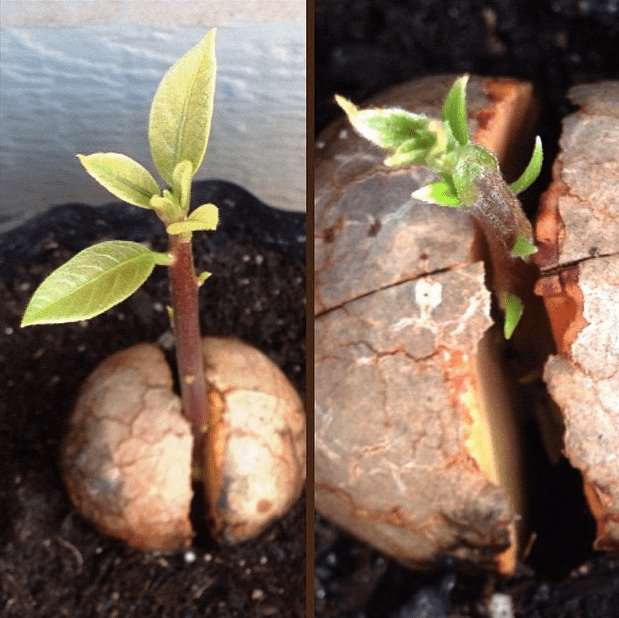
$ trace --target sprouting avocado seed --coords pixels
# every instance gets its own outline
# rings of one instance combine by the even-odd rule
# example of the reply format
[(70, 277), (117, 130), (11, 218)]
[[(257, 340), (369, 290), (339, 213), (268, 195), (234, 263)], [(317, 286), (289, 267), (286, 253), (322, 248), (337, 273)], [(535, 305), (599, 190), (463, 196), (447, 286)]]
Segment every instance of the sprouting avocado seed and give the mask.
[[(172, 391), (172, 374), (161, 349), (155, 344), (140, 344), (114, 354), (101, 363), (83, 384), (71, 417), (61, 453), (61, 467), (67, 491), (78, 511), (106, 534), (124, 540), (132, 547), (148, 550), (174, 550), (190, 545), (193, 535), (189, 515), (192, 496), (192, 458), (194, 437), (189, 423), (182, 414), (180, 398)], [(305, 478), (305, 415), (300, 398), (283, 373), (263, 354), (238, 340), (226, 338), (206, 338), (202, 341), (212, 422), (205, 438), (204, 484), (216, 536), (223, 542), (236, 542), (254, 537), (276, 518), (284, 514), (300, 494)]]
[(212, 419), (205, 444), (204, 485), (216, 536), (224, 542), (233, 543), (254, 537), (275, 519), (283, 515), (300, 495), (305, 479), (305, 415), (301, 399), (284, 374), (269, 358), (254, 348), (236, 339), (205, 337), (202, 342), (208, 393)]

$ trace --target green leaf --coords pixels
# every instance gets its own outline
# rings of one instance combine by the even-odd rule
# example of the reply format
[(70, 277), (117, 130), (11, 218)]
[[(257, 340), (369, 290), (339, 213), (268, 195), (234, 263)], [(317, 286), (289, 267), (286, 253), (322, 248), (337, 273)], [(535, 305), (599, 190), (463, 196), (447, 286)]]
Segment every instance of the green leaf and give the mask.
[(216, 229), (219, 219), (219, 212), (217, 207), (211, 203), (202, 205), (194, 210), (187, 219), (170, 224), (166, 228), (167, 234), (185, 234), (200, 230), (211, 231)]
[(198, 274), (198, 282), (200, 286), (213, 274), (207, 271), (204, 271)]
[(124, 241), (108, 241), (86, 248), (48, 276), (35, 292), (24, 314), (21, 325), (62, 323), (88, 319), (102, 313), (125, 299), (140, 287), (148, 277), (156, 264), (169, 264), (170, 260), (169, 256), (152, 251), (139, 243)]
[(423, 164), (426, 160), (429, 151), (436, 146), (437, 140), (437, 135), (426, 131), (422, 131), (414, 137), (404, 142), (395, 150), (394, 154), (387, 158), (384, 163), (388, 166), (396, 166), (409, 165), (415, 163)]
[(519, 322), (523, 312), (523, 304), (520, 298), (511, 292), (503, 291), (500, 296), (501, 304), (505, 314), (504, 333), (505, 339), (510, 339), (516, 327)]
[(160, 174), (170, 185), (174, 187), (174, 170), (181, 161), (188, 160), (192, 166), (192, 177), (197, 172), (202, 162), (207, 147), (213, 109), (216, 71), (215, 46), (215, 29), (211, 29), (199, 44), (193, 48), (171, 67), (162, 80), (155, 95), (151, 108), (149, 124), (149, 138), (153, 159)]
[(529, 187), (537, 178), (541, 170), (543, 159), (543, 151), (541, 139), (538, 135), (535, 141), (534, 149), (529, 163), (523, 173), (515, 182), (510, 185), (510, 190), (516, 194), (520, 193)]
[(164, 189), (163, 196), (153, 196), (150, 201), (151, 206), (156, 212), (160, 219), (165, 223), (178, 219), (182, 214), (179, 204), (172, 194), (168, 191)]
[(148, 209), (152, 208), (150, 201), (151, 197), (159, 194), (160, 189), (155, 179), (144, 167), (126, 155), (115, 153), (96, 153), (89, 155), (78, 154), (77, 157), (88, 173), (115, 196), (133, 205)]
[(173, 180), (174, 194), (177, 196), (181, 211), (186, 214), (189, 209), (191, 190), (191, 182), (193, 175), (192, 165), (190, 161), (186, 159), (176, 165), (173, 174)]
[(441, 116), (443, 122), (448, 123), (451, 129), (453, 135), (460, 145), (465, 146), (470, 140), (468, 135), (467, 120), (466, 97), (466, 87), (469, 77), (467, 74), (456, 80), (449, 92), (443, 105)]
[(411, 197), (432, 204), (449, 207), (461, 207), (461, 201), (455, 191), (453, 185), (446, 181), (442, 180), (424, 186), (413, 193)]
[(339, 95), (336, 95), (336, 101), (346, 113), (353, 127), (364, 137), (375, 144), (384, 148), (394, 150), (412, 138), (420, 131), (426, 128), (430, 120), (425, 116), (416, 114), (400, 109), (374, 109), (360, 110), (352, 103)]
[(207, 230), (212, 230), (213, 228), (200, 221), (194, 221), (187, 219), (186, 220), (175, 222), (167, 226), (166, 229), (167, 233), (172, 235), (185, 234), (190, 233), (194, 231)]
[(211, 203), (207, 203), (200, 206), (190, 213), (188, 219), (191, 221), (201, 221), (206, 227), (203, 229), (210, 230), (216, 230), (219, 220), (219, 212), (218, 207)]
[(537, 247), (530, 243), (522, 236), (518, 236), (515, 243), (511, 250), (511, 255), (518, 257), (525, 257), (533, 254), (537, 252)]

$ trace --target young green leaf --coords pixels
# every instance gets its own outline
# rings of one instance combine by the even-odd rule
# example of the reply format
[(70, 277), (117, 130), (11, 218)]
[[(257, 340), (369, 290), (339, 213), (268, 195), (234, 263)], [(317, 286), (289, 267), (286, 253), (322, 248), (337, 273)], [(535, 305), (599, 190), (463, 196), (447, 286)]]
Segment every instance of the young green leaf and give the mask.
[(214, 229), (203, 222), (186, 219), (182, 221), (176, 222), (169, 225), (166, 228), (167, 233), (171, 235), (186, 234), (196, 231), (204, 230), (206, 231)]
[(156, 212), (160, 219), (164, 222), (176, 221), (182, 214), (177, 198), (167, 190), (164, 190), (162, 195), (153, 196), (150, 201), (151, 206)]
[(540, 136), (536, 136), (534, 149), (529, 163), (523, 173), (515, 182), (510, 185), (510, 189), (513, 193), (517, 194), (528, 188), (537, 178), (541, 170), (543, 159), (543, 150)]
[(138, 243), (125, 241), (108, 241), (86, 248), (49, 275), (41, 284), (31, 299), (22, 319), (21, 326), (40, 324), (62, 323), (88, 319), (102, 313), (111, 307), (119, 303), (136, 291), (148, 277), (156, 264), (169, 264), (170, 259), (168, 255), (155, 252)]
[(394, 167), (398, 166), (409, 165), (414, 163), (425, 164), (428, 154), (437, 144), (437, 138), (436, 134), (426, 131), (421, 131), (412, 138), (404, 142), (395, 150), (394, 154), (389, 157), (384, 161), (385, 165)]
[(208, 142), (213, 108), (216, 70), (215, 47), (215, 29), (211, 29), (200, 42), (171, 67), (162, 80), (155, 95), (151, 108), (149, 123), (149, 138), (152, 156), (156, 167), (161, 175), (170, 185), (174, 186), (174, 171), (178, 163), (188, 159), (192, 166), (192, 177), (197, 172), (202, 162)]
[(336, 101), (345, 112), (354, 128), (364, 137), (375, 144), (384, 148), (395, 150), (414, 137), (419, 132), (425, 129), (430, 121), (426, 116), (416, 114), (400, 109), (372, 109), (360, 110), (351, 102), (336, 94)]
[(523, 304), (520, 298), (511, 292), (505, 291), (501, 293), (500, 299), (503, 310), (505, 314), (504, 333), (505, 339), (510, 339), (523, 313)]
[(200, 286), (213, 274), (207, 271), (204, 271), (198, 274), (198, 283)]
[(432, 204), (449, 207), (461, 207), (461, 201), (457, 194), (453, 185), (444, 180), (426, 185), (412, 193), (413, 198)]
[(529, 242), (523, 237), (519, 235), (516, 239), (516, 241), (511, 250), (511, 254), (516, 257), (525, 257), (533, 254), (537, 252), (537, 247)]
[(176, 165), (173, 174), (173, 180), (174, 184), (172, 185), (174, 189), (173, 193), (177, 196), (181, 211), (184, 213), (188, 212), (190, 203), (191, 185), (191, 181), (193, 176), (192, 163), (186, 159)]
[(77, 154), (80, 162), (89, 174), (114, 195), (122, 200), (139, 207), (150, 209), (152, 206), (150, 202), (151, 197), (159, 194), (160, 190), (158, 184), (148, 170), (126, 155), (115, 153), (95, 153), (90, 155)]
[(215, 230), (219, 221), (219, 212), (218, 207), (211, 203), (207, 203), (200, 206), (190, 213), (188, 219), (192, 221), (201, 221), (206, 227), (203, 229), (211, 230)]
[(469, 141), (467, 122), (466, 95), (466, 87), (469, 76), (465, 75), (456, 80), (449, 92), (445, 100), (442, 110), (441, 117), (444, 123), (448, 123), (453, 135), (460, 145), (465, 146)]
[(178, 234), (189, 233), (200, 230), (210, 231), (215, 230), (218, 224), (218, 208), (213, 204), (208, 203), (201, 206), (194, 210), (186, 220), (173, 223), (167, 226), (166, 231), (170, 234)]

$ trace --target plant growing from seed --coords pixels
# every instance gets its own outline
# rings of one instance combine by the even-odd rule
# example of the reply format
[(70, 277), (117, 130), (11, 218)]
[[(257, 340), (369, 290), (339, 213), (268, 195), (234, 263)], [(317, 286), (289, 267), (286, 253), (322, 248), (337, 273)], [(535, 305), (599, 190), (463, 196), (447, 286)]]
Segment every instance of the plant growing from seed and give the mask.
[[(216, 230), (219, 212), (215, 204), (202, 204), (189, 213), (191, 182), (203, 162), (210, 132), (216, 78), (215, 33), (214, 29), (167, 71), (157, 90), (151, 106), (148, 133), (153, 163), (168, 187), (163, 190), (145, 167), (121, 153), (78, 154), (78, 159), (87, 172), (115, 196), (135, 206), (153, 210), (165, 226), (170, 239), (168, 252), (156, 252), (138, 243), (119, 240), (103, 242), (85, 249), (48, 276), (34, 293), (23, 315), (21, 326), (62, 323), (90, 319), (126, 299), (144, 283), (157, 264), (169, 267), (172, 305), (169, 309), (176, 341), (176, 353), (183, 412), (191, 427), (194, 445), (193, 460), (194, 477), (204, 480), (217, 533), (221, 532), (234, 542), (257, 534), (264, 519), (277, 509), (275, 481), (261, 484), (269, 487), (266, 497), (246, 486), (249, 472), (239, 479), (237, 467), (249, 466), (240, 460), (242, 450), (252, 453), (254, 465), (269, 448), (277, 455), (288, 447), (284, 438), (274, 446), (268, 435), (262, 444), (233, 444), (234, 429), (228, 425), (236, 419), (259, 434), (270, 421), (283, 435), (289, 428), (281, 418), (282, 410), (292, 410), (293, 472), (288, 471), (288, 496), (297, 495), (302, 484), (301, 471), (304, 455), (298, 445), (305, 430), (299, 397), (283, 375), (264, 355), (237, 341), (199, 337), (198, 290), (211, 273), (194, 271), (191, 240), (194, 232)], [(83, 419), (97, 398), (105, 400), (107, 389), (132, 383), (143, 395), (134, 397), (139, 403), (153, 398), (161, 409), (159, 433), (163, 442), (173, 435), (184, 441), (185, 430), (176, 423), (174, 397), (163, 357), (157, 347), (141, 345), (112, 357), (95, 371), (99, 386), (91, 375), (77, 402), (73, 420), (80, 441), (84, 433), (109, 433), (111, 449), (126, 442), (100, 413), (98, 420)], [(101, 528), (140, 547), (149, 547), (150, 540), (135, 527), (148, 526), (141, 513), (121, 517), (113, 511), (97, 517)], [(168, 549), (187, 542), (188, 520), (178, 524), (178, 532), (163, 533), (150, 546)], [(65, 448), (65, 459), (98, 459), (101, 448), (71, 444)], [(98, 488), (115, 484), (109, 463), (103, 462), (96, 470)], [(251, 501), (263, 515), (258, 525), (249, 524), (239, 514)], [(247, 400), (250, 411), (260, 418), (248, 419), (239, 408), (238, 399)], [(91, 504), (91, 500), (70, 489), (74, 502)], [(126, 378), (115, 365), (124, 361), (130, 367)], [(268, 378), (255, 377), (251, 371), (259, 365)], [(163, 472), (164, 483), (174, 489), (174, 479)], [(146, 403), (140, 417), (153, 416)], [(95, 495), (95, 511), (106, 501)], [(119, 424), (133, 425), (137, 422), (121, 417)], [(221, 498), (236, 483), (229, 501)], [(271, 481), (279, 474), (270, 469), (266, 472)], [(244, 366), (243, 359), (253, 358), (253, 367)], [(114, 470), (121, 467), (123, 456), (118, 455)], [(99, 489), (86, 488), (84, 492), (101, 493)], [(135, 452), (126, 456), (127, 460), (136, 460)], [(146, 368), (147, 359), (154, 364), (152, 370)], [(126, 415), (136, 414), (134, 404)], [(225, 516), (232, 520), (226, 529)], [(120, 501), (132, 501), (125, 494)], [(289, 496), (282, 502), (290, 506)]]
[(170, 238), (169, 253), (156, 252), (138, 243), (119, 240), (104, 242), (83, 250), (45, 279), (30, 300), (21, 322), (22, 326), (69, 322), (88, 319), (98, 315), (129, 297), (144, 283), (156, 265), (169, 266), (174, 327), (177, 343), (178, 367), (185, 413), (196, 431), (203, 431), (207, 424), (204, 377), (200, 349), (198, 315), (198, 288), (210, 274), (205, 272), (196, 277), (193, 267), (191, 237), (194, 231), (216, 229), (219, 212), (214, 204), (204, 204), (189, 214), (191, 181), (202, 163), (209, 137), (214, 98), (216, 69), (215, 50), (215, 30), (211, 30), (203, 40), (170, 69), (159, 86), (151, 106), (148, 135), (155, 168), (170, 188), (161, 191), (158, 183), (146, 168), (125, 155), (116, 153), (97, 153), (77, 156), (86, 171), (115, 196), (138, 207), (153, 210), (165, 225)]
[[(479, 223), (486, 234), (511, 257), (526, 259), (537, 250), (533, 243), (532, 228), (524, 213), (516, 195), (530, 186), (540, 173), (543, 155), (541, 140), (537, 136), (531, 160), (520, 177), (509, 186), (503, 178), (496, 157), (487, 149), (471, 142), (467, 131), (466, 88), (468, 75), (456, 80), (445, 99), (440, 120), (433, 119), (401, 109), (358, 109), (353, 103), (336, 94), (336, 101), (346, 113), (353, 126), (363, 137), (392, 153), (385, 161), (385, 165), (392, 167), (420, 164), (426, 166), (441, 178), (415, 191), (413, 197), (429, 203), (468, 211)], [(505, 313), (504, 336), (510, 338), (520, 319), (523, 309), (522, 301), (510, 288), (499, 292), (499, 304)]]

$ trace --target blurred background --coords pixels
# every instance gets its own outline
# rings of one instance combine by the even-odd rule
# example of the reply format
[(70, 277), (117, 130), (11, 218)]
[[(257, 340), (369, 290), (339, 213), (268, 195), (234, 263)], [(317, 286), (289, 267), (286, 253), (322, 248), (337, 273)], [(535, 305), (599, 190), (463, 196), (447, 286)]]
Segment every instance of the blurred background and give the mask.
[(217, 179), (235, 182), (269, 205), (288, 210), (305, 211), (305, 64), (306, 0), (210, 0), (202, 3), (181, 0), (1, 0), (0, 149), (1, 190), (0, 197), (0, 225), (5, 229), (23, 221), (26, 215), (61, 203), (82, 202), (97, 206), (114, 198), (84, 172), (75, 154), (108, 151), (126, 153), (153, 172), (147, 135), (149, 110), (156, 87), (167, 69), (206, 34), (209, 28), (218, 27), (217, 42), (218, 69), (214, 115), (209, 146), (197, 179)]

